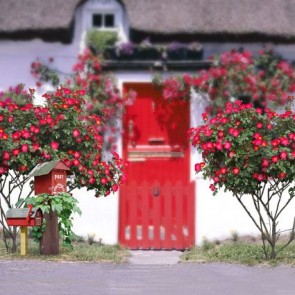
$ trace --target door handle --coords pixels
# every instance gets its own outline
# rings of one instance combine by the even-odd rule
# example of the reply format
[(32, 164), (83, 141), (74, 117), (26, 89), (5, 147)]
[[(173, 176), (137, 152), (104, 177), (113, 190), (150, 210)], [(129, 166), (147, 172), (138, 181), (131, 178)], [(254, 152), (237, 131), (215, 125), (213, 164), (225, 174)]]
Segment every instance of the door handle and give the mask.
[(154, 197), (158, 197), (160, 195), (160, 191), (159, 187), (155, 186), (157, 187), (153, 187), (152, 192), (152, 193)]

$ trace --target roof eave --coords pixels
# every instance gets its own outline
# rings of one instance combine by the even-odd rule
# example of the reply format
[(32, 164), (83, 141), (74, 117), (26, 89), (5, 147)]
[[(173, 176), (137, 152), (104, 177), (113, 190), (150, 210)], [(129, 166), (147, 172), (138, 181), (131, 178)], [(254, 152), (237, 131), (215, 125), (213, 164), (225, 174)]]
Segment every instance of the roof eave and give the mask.
[(0, 31), (0, 39), (3, 40), (24, 41), (29, 41), (33, 39), (40, 39), (47, 42), (60, 42), (65, 44), (69, 44), (72, 42), (73, 36), (72, 29), (70, 28), (57, 28), (55, 29), (47, 29), (39, 30), (41, 29), (35, 30), (33, 29), (16, 31), (6, 32)]
[(286, 44), (295, 43), (295, 36), (290, 35), (286, 34), (268, 33), (252, 32), (211, 32), (213, 33), (205, 32), (166, 32), (148, 31), (131, 28), (131, 34), (130, 32), (131, 39), (135, 42), (140, 42), (146, 38), (149, 37), (152, 42), (159, 43), (164, 43), (176, 41), (189, 42), (195, 41), (204, 42), (216, 42), (227, 43), (225, 42), (254, 43), (260, 42), (264, 43), (268, 42)]

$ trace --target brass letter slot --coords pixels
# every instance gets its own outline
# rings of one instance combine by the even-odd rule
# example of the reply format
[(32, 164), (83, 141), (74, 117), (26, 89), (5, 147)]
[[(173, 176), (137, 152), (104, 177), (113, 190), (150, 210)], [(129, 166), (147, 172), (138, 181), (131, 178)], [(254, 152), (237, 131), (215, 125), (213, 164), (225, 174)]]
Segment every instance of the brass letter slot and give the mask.
[(170, 147), (172, 146), (166, 145), (162, 145), (158, 144), (160, 145), (139, 145), (135, 148), (131, 147), (133, 146), (128, 146), (128, 161), (136, 162), (140, 162), (144, 161), (149, 158), (179, 158), (184, 157), (184, 153), (182, 149), (178, 146)]
[(164, 144), (165, 139), (163, 138), (149, 138), (149, 144), (154, 145), (159, 145)]

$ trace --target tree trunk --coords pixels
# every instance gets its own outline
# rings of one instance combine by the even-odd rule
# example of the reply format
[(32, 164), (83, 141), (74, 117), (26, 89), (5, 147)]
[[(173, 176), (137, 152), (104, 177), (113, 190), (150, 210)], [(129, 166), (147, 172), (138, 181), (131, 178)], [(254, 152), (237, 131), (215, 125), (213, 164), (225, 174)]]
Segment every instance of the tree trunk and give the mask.
[(11, 237), (12, 243), (11, 249), (10, 249), (12, 253), (16, 253), (17, 249), (17, 228), (15, 227), (13, 227), (12, 233)]
[(17, 249), (17, 245), (16, 238), (15, 236), (12, 240), (12, 244), (11, 251), (13, 253), (15, 253)]

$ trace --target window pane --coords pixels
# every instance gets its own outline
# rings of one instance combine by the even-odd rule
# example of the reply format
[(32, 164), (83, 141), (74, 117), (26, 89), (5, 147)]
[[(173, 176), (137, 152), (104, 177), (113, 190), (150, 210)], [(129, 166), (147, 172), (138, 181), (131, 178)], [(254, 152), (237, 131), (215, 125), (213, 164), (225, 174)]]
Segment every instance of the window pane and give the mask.
[(114, 21), (114, 15), (112, 14), (106, 14), (105, 17), (105, 27), (113, 27), (115, 26)]
[(102, 27), (102, 15), (100, 14), (93, 14), (92, 19), (92, 25), (95, 27)]

